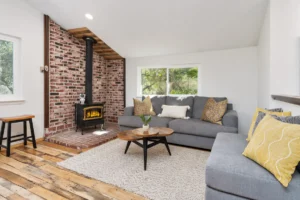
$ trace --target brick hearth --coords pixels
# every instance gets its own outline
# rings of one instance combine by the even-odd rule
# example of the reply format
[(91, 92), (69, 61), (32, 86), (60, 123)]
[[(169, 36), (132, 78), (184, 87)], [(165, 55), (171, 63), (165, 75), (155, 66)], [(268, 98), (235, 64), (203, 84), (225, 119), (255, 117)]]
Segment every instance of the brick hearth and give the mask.
[(113, 123), (106, 123), (106, 129), (107, 133), (103, 132), (100, 131), (100, 128), (94, 129), (88, 129), (84, 131), (84, 135), (81, 135), (81, 131), (75, 132), (74, 130), (56, 134), (47, 138), (46, 141), (54, 143), (73, 148), (78, 149), (84, 149), (94, 147), (102, 144), (116, 138), (119, 131), (119, 128), (117, 124)]

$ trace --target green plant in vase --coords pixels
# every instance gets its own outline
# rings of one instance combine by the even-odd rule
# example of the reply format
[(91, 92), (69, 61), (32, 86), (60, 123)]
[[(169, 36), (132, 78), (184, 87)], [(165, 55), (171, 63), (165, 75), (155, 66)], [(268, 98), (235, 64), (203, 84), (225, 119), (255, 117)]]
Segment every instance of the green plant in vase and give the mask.
[(140, 115), (140, 117), (143, 123), (143, 128), (142, 126), (143, 130), (148, 130), (149, 128), (149, 124), (151, 120), (151, 116)]

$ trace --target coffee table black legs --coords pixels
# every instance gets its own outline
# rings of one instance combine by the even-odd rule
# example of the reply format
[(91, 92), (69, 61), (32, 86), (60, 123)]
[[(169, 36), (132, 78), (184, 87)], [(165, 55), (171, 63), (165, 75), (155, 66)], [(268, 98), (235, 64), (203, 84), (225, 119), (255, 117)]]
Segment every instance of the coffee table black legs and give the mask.
[(126, 154), (131, 143), (131, 141), (128, 141), (126, 146), (124, 154)]
[[(168, 144), (167, 141), (166, 137), (147, 137), (147, 138), (140, 139), (144, 141), (143, 142), (142, 144), (136, 140), (131, 141), (127, 141), (127, 142), (124, 154), (126, 154), (128, 150), (131, 143), (132, 142), (142, 148), (143, 148), (144, 160), (144, 170), (146, 170), (147, 166), (147, 150), (152, 147), (157, 145), (157, 144), (161, 143), (165, 144), (165, 145), (170, 156), (171, 156), (171, 152)], [(150, 141), (153, 143), (148, 144), (148, 141)]]
[(146, 170), (147, 162), (147, 152), (148, 146), (147, 148), (148, 143), (148, 139), (146, 138), (144, 138), (143, 141), (143, 146), (144, 160), (144, 170)]
[(163, 139), (166, 147), (170, 156), (171, 156), (171, 152), (169, 148), (169, 145), (168, 145), (166, 137), (163, 138)]

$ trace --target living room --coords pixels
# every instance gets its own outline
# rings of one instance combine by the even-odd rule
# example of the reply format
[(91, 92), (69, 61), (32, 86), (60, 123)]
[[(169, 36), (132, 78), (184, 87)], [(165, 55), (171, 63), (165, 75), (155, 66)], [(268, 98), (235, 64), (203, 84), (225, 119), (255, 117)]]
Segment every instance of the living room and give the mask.
[(263, 199), (299, 199), (300, 193), (300, 146), (299, 94), (300, 90), (300, 2), (296, 0), (233, 0), (225, 1), (211, 0), (166, 1), (73, 0), (0, 0), (0, 143), (0, 199), (204, 199), (208, 200)]

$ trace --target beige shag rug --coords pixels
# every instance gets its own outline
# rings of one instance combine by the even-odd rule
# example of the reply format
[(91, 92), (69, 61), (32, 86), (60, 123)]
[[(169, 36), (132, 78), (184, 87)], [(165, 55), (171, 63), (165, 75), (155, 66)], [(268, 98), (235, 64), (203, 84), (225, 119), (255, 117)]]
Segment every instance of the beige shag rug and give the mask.
[(148, 149), (148, 158), (147, 171), (144, 171), (143, 164), (143, 149), (132, 143), (126, 155), (124, 151), (127, 142), (117, 139), (107, 143), (68, 159), (59, 163), (60, 166), (74, 171), (84, 175), (101, 181), (118, 186), (127, 190), (146, 197), (150, 199), (161, 200), (200, 200), (204, 199), (205, 189), (205, 167), (209, 152), (201, 150), (194, 149), (170, 145), (172, 156), (169, 155), (163, 143)]

